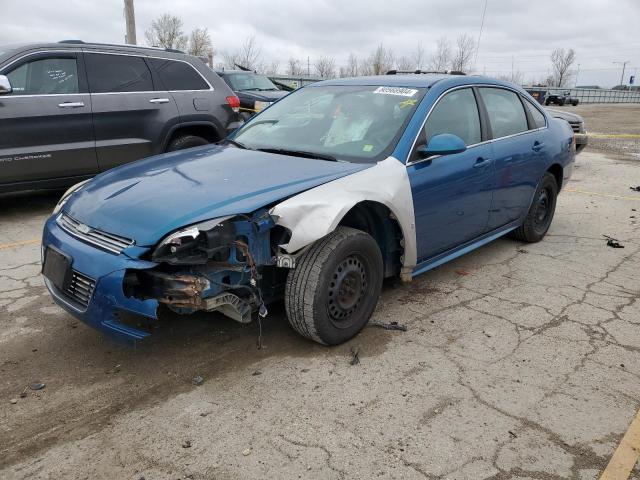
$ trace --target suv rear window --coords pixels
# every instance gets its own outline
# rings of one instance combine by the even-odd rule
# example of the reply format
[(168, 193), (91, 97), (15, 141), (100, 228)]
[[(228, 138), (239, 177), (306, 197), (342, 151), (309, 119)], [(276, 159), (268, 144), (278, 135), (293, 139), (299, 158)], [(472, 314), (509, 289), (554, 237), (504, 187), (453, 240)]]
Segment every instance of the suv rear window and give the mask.
[(143, 58), (134, 56), (117, 55), (107, 54), (86, 54), (85, 57), (90, 90), (93, 93), (136, 92), (152, 91), (154, 90), (150, 71)]
[(149, 61), (158, 74), (165, 88), (170, 91), (191, 90), (209, 90), (209, 86), (202, 77), (192, 66), (185, 62), (165, 59), (151, 58)]

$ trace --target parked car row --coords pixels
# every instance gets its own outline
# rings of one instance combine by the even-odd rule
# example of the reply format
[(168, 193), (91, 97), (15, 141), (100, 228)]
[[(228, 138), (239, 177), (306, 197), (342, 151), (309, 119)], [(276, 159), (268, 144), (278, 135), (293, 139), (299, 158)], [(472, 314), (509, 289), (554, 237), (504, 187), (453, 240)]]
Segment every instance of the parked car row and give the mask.
[(0, 188), (0, 192), (67, 186), (119, 165), (163, 152), (187, 148), (221, 140), (242, 124), (239, 99), (225, 83), (199, 59), (174, 51), (151, 48), (84, 43), (80, 41), (67, 41), (58, 43), (0, 46)]

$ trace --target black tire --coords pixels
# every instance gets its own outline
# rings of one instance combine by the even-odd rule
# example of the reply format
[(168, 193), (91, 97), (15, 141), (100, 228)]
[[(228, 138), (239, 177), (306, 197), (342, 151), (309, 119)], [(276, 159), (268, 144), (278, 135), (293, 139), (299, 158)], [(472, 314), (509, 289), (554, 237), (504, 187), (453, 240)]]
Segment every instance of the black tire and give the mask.
[(571, 104), (574, 106), (578, 106), (579, 102), (578, 100), (574, 100), (576, 101), (572, 101)]
[(209, 143), (207, 140), (201, 137), (193, 135), (181, 135), (172, 140), (167, 147), (166, 151), (170, 152), (190, 148), (205, 145)]
[(338, 227), (335, 231), (314, 243), (298, 260), (296, 267), (289, 272), (285, 288), (285, 308), (289, 322), (293, 329), (303, 336), (324, 345), (334, 345), (342, 343), (352, 338), (363, 329), (376, 307), (383, 280), (383, 265), (382, 256), (378, 245), (372, 237), (363, 231), (345, 227)]
[(564, 99), (560, 99), (558, 102), (559, 107), (560, 106), (564, 106), (565, 105), (565, 101)]
[(532, 243), (540, 241), (546, 234), (552, 222), (555, 210), (558, 190), (558, 186), (555, 177), (547, 171), (542, 178), (539, 184), (529, 211), (522, 225), (512, 232), (511, 236), (521, 241)]
[(546, 107), (547, 106), (550, 105), (551, 102), (548, 98), (545, 102)]

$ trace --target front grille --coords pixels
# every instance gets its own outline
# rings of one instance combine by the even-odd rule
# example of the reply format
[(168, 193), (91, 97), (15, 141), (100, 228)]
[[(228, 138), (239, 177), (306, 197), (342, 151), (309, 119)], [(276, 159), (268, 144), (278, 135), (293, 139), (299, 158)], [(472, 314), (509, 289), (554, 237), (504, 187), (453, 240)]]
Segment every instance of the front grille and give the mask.
[(579, 122), (569, 122), (572, 129), (574, 133), (580, 133), (581, 127), (581, 123)]
[(84, 224), (63, 213), (57, 217), (57, 224), (68, 233), (91, 244), (115, 254), (121, 253), (125, 248), (134, 245), (134, 240), (122, 237), (95, 229)]
[(69, 286), (65, 292), (63, 292), (68, 298), (82, 307), (87, 308), (92, 297), (95, 287), (95, 280), (74, 270), (72, 272), (72, 278)]

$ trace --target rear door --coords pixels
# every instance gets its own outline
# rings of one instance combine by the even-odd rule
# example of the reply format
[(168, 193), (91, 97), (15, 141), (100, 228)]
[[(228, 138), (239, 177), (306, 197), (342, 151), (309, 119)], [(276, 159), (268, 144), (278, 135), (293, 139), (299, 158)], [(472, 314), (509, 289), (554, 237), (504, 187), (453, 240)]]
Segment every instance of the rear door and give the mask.
[(151, 72), (143, 56), (135, 55), (98, 52), (85, 52), (85, 60), (92, 103), (97, 155), (99, 167), (103, 171), (118, 165), (159, 153), (162, 149), (168, 126), (177, 123), (179, 118), (176, 104), (173, 98), (166, 90), (160, 89), (156, 91)]
[[(514, 91), (496, 87), (479, 87), (480, 97), (485, 105), (491, 132), (496, 179), (488, 226), (489, 230), (495, 229), (521, 218), (527, 211), (538, 181), (546, 163), (547, 151), (545, 140), (547, 131), (546, 124), (537, 127), (531, 114), (526, 110), (520, 95)], [(531, 105), (542, 118), (537, 120), (544, 122), (545, 118), (535, 107)]]
[(77, 52), (42, 52), (29, 55), (0, 69), (0, 73), (8, 77), (13, 87), (13, 93), (0, 96), (0, 183), (9, 183), (88, 175), (97, 173), (97, 166), (91, 112), (91, 103), (82, 61), (82, 54)]

